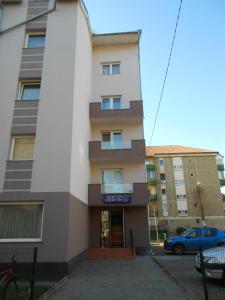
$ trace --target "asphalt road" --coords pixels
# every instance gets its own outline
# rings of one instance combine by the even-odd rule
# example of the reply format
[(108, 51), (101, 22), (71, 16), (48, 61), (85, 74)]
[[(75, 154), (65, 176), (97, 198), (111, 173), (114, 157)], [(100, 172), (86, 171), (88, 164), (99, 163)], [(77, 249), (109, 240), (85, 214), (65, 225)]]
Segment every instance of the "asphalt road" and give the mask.
[[(202, 275), (197, 272), (194, 267), (195, 254), (186, 254), (181, 256), (170, 254), (165, 254), (162, 247), (153, 247), (152, 250), (154, 257), (162, 267), (165, 270), (174, 277), (177, 281), (182, 286), (191, 292), (195, 298), (200, 300), (204, 299), (205, 300), (203, 286)], [(208, 296), (208, 300), (225, 300), (225, 288), (220, 281), (207, 281)]]

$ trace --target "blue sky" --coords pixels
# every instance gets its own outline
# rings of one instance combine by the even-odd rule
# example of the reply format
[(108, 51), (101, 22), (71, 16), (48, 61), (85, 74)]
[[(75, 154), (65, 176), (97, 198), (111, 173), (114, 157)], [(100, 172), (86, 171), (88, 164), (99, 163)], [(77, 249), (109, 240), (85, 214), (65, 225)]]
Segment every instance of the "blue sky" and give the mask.
[[(155, 133), (152, 145), (161, 145), (176, 144), (217, 150), (225, 156), (225, 30), (225, 0), (183, 0), (183, 4), (171, 63)], [(146, 144), (149, 144), (153, 124), (167, 62), (180, 0), (115, 0), (111, 1), (103, 0), (85, 0), (93, 30), (97, 33), (129, 31), (142, 29), (141, 50), (141, 71), (145, 118), (145, 134)]]

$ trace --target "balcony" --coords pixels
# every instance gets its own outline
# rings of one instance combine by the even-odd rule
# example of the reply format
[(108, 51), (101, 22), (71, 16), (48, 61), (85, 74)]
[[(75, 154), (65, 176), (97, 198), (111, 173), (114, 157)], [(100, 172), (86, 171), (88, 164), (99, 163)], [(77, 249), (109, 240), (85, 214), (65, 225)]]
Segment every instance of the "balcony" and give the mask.
[(225, 179), (220, 179), (220, 186), (225, 186)]
[(224, 165), (222, 164), (218, 164), (217, 167), (218, 171), (224, 171)]
[(113, 205), (119, 206), (123, 205), (130, 206), (146, 206), (147, 204), (148, 195), (147, 184), (145, 183), (132, 183), (134, 184), (127, 183), (122, 184), (112, 184), (108, 185), (94, 184), (88, 184), (88, 194), (89, 206), (115, 206)]
[(89, 142), (89, 158), (91, 162), (144, 162), (145, 160), (145, 141), (143, 140), (134, 140), (130, 141), (124, 141), (117, 143), (108, 142), (92, 141)]
[(149, 197), (149, 201), (157, 201), (157, 194), (150, 194)]
[(141, 124), (143, 120), (143, 101), (130, 101), (128, 102), (123, 102), (121, 103), (121, 107), (116, 109), (102, 109), (101, 104), (100, 102), (96, 102), (90, 103), (89, 114), (90, 120), (92, 124), (114, 124), (118, 123), (123, 124)]
[(147, 178), (147, 181), (149, 185), (156, 185), (157, 183), (157, 179), (155, 178)]
[(155, 165), (153, 164), (147, 164), (146, 167), (147, 171), (155, 171)]

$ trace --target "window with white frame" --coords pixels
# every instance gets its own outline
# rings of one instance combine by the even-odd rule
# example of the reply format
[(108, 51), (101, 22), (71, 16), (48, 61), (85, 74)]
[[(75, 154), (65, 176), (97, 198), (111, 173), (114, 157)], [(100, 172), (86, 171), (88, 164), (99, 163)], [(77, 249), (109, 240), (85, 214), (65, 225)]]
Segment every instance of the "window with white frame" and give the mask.
[(160, 179), (161, 181), (165, 181), (166, 180), (166, 176), (165, 173), (160, 173)]
[(166, 195), (166, 189), (162, 188), (164, 189), (161, 189), (161, 191), (162, 195)]
[(33, 158), (34, 145), (35, 141), (35, 136), (33, 135), (19, 135), (17, 136), (12, 136), (11, 150), (10, 153), (10, 160), (32, 160)]
[(101, 185), (102, 191), (102, 193), (132, 193), (133, 189), (132, 184), (124, 184), (123, 181), (123, 170), (121, 169), (103, 169), (101, 172), (101, 179), (102, 187)]
[(102, 66), (102, 73), (103, 75), (107, 75), (120, 74), (120, 63), (118, 62), (114, 63), (103, 63)]
[(122, 137), (122, 132), (120, 131), (106, 131), (101, 133), (102, 137), (101, 148), (104, 149), (119, 149), (123, 148)]
[(181, 216), (187, 216), (188, 215), (188, 211), (186, 210), (178, 210), (178, 215)]
[(102, 97), (101, 102), (101, 106), (102, 110), (120, 109), (121, 109), (121, 96), (104, 96), (106, 97)]
[(159, 164), (160, 166), (164, 166), (164, 159), (159, 159)]
[(14, 241), (12, 242), (19, 241), (41, 241), (42, 235), (43, 211), (43, 204), (39, 203), (22, 203), (14, 202), (10, 203), (9, 202), (5, 203), (0, 203), (0, 241)]
[(42, 32), (38, 33), (33, 33), (33, 32), (31, 33), (27, 33), (26, 36), (26, 48), (43, 48), (45, 45), (45, 40), (46, 34)]
[(28, 101), (39, 100), (40, 98), (40, 88), (41, 84), (40, 81), (24, 81), (20, 82), (19, 96), (19, 100)]

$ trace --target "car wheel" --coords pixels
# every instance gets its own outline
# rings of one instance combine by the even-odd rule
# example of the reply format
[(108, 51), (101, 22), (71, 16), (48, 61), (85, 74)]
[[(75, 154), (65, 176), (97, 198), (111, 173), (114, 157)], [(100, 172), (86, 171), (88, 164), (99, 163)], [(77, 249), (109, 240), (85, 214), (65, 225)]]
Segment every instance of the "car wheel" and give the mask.
[(182, 255), (184, 253), (184, 249), (185, 250), (183, 245), (179, 244), (178, 244), (174, 246), (173, 249), (173, 253), (177, 255)]

